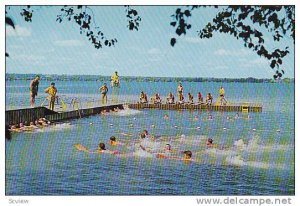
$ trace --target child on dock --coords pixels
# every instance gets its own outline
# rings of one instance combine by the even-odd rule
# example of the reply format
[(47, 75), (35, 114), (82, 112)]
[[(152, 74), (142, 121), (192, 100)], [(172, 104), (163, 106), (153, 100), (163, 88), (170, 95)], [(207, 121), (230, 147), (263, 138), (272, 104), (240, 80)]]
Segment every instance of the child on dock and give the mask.
[(57, 89), (56, 90), (55, 84), (53, 81), (50, 86), (46, 89), (45, 88), (45, 93), (47, 93), (50, 95), (47, 98), (49, 102), (49, 109), (54, 111), (54, 105), (56, 97)]

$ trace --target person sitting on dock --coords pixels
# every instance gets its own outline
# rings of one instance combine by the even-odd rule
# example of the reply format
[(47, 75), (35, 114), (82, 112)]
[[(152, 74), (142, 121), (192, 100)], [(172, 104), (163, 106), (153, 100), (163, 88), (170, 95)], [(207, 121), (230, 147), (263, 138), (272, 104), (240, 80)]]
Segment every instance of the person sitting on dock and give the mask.
[(183, 93), (184, 89), (182, 85), (182, 83), (179, 83), (178, 88), (177, 86), (177, 90), (178, 94), (179, 102), (183, 101), (184, 97), (183, 99)]
[(203, 98), (201, 92), (198, 92), (198, 102), (200, 105), (203, 101)]
[(193, 104), (193, 95), (190, 93), (188, 93), (188, 102), (189, 104)]
[(102, 104), (107, 104), (107, 98), (108, 88), (106, 83), (104, 83), (99, 89), (101, 94)]
[(50, 110), (54, 111), (54, 105), (56, 98), (57, 88), (56, 90), (55, 84), (53, 81), (50, 86), (46, 89), (45, 88), (45, 93), (47, 93), (50, 95), (47, 98), (49, 102), (49, 108)]
[(170, 92), (167, 97), (167, 104), (174, 104), (175, 103), (175, 99), (174, 95)]
[(184, 98), (184, 96), (182, 96), (180, 101), (176, 102), (179, 104), (184, 104), (185, 103)]
[(156, 92), (154, 99), (154, 104), (160, 104), (161, 103), (161, 99), (159, 94), (157, 93)]
[(207, 105), (211, 105), (213, 100), (213, 98), (211, 94), (212, 93), (208, 93), (207, 95), (206, 102)]
[(144, 94), (143, 90), (140, 95), (140, 103), (148, 103), (147, 96), (145, 92)]

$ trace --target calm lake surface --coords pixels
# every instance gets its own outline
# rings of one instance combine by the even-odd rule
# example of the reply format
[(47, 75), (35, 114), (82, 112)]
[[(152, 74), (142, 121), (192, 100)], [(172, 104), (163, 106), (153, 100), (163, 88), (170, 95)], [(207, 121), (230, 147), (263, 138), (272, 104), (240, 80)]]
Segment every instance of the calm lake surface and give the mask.
[[(225, 89), (228, 103), (240, 102), (248, 102), (259, 103), (263, 105), (263, 113), (239, 114), (238, 119), (235, 112), (183, 111), (143, 110), (140, 111), (128, 109), (105, 116), (98, 115), (64, 122), (31, 132), (13, 133), (10, 141), (6, 140), (6, 195), (13, 195), (295, 195), (295, 189), (294, 140), (295, 136), (294, 101), (294, 84), (274, 83), (223, 83), (207, 82), (203, 83), (183, 82), (185, 95), (189, 92), (193, 93), (196, 100), (198, 90), (204, 95), (210, 92), (216, 98), (221, 84)], [(56, 81), (56, 86), (59, 94), (67, 104), (75, 97), (83, 102), (92, 101), (99, 101), (100, 97), (98, 90), (102, 83), (89, 81), (84, 82), (76, 81), (72, 82)], [(157, 92), (164, 96), (171, 91), (175, 93), (178, 82), (122, 82), (119, 98), (121, 102), (129, 102), (138, 101), (139, 91), (144, 91), (150, 96)], [(6, 110), (29, 106), (29, 81), (20, 81), (6, 81)], [(193, 153), (193, 162), (157, 158), (152, 154), (141, 150), (139, 146), (139, 135), (146, 128), (151, 135), (158, 136), (155, 141), (145, 142), (153, 152), (160, 152), (167, 143), (171, 145), (175, 156), (182, 156), (182, 151), (190, 149)], [(91, 149), (95, 149), (100, 142), (104, 142), (109, 150), (116, 150), (127, 155), (92, 154), (76, 151), (73, 145), (79, 143)], [(40, 105), (47, 95), (42, 92), (51, 82), (41, 81), (36, 104)], [(113, 135), (119, 140), (127, 144), (127, 146), (112, 146), (108, 144), (108, 138)], [(217, 149), (206, 149), (206, 141), (209, 137), (214, 139), (214, 143), (219, 144), (221, 148)], [(167, 121), (162, 117), (166, 114), (170, 117)], [(208, 119), (211, 114), (213, 119)]]

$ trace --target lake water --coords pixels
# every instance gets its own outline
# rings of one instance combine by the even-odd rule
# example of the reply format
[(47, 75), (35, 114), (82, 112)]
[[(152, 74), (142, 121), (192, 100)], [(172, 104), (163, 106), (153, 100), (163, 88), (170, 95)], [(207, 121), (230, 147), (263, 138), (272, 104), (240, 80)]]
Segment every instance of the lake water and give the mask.
[[(239, 114), (239, 118), (234, 118), (237, 113), (231, 112), (187, 111), (137, 110), (126, 109), (120, 112), (102, 116), (98, 115), (64, 122), (28, 133), (14, 133), (11, 140), (6, 140), (6, 195), (13, 195), (295, 195), (295, 153), (294, 84), (272, 83), (221, 83), (207, 82), (203, 83), (183, 82), (185, 93), (189, 92), (193, 93), (195, 98), (198, 90), (205, 94), (211, 92), (213, 96), (217, 98), (218, 88), (222, 85), (225, 89), (228, 102), (248, 102), (259, 103), (263, 105), (263, 113)], [(149, 95), (157, 92), (164, 96), (170, 91), (176, 92), (177, 82), (122, 82), (119, 100), (123, 102), (137, 101), (140, 91), (144, 91)], [(72, 98), (79, 98), (82, 102), (91, 101), (99, 101), (98, 88), (102, 85), (98, 82), (71, 82), (57, 81), (56, 85), (60, 95), (68, 104)], [(151, 135), (158, 136), (156, 140), (147, 142), (152, 151), (157, 152), (164, 148), (166, 143), (171, 144), (175, 156), (182, 156), (181, 151), (189, 150), (193, 152), (193, 162), (167, 159), (159, 159), (150, 153), (142, 151), (139, 147), (138, 136), (145, 128)], [(29, 81), (6, 81), (6, 108), (11, 109), (29, 106)], [(79, 143), (94, 150), (100, 142), (105, 142), (109, 150), (116, 150), (127, 155), (91, 154), (77, 151), (72, 145)], [(46, 96), (42, 91), (48, 86), (50, 82), (41, 81), (37, 105), (41, 104)], [(108, 140), (113, 134), (118, 140), (123, 141), (128, 146), (109, 146)], [(221, 149), (206, 149), (206, 141), (209, 137), (214, 139), (215, 144), (223, 145)], [(166, 114), (170, 117), (167, 121), (162, 117)], [(208, 115), (212, 115), (213, 119), (209, 120)]]

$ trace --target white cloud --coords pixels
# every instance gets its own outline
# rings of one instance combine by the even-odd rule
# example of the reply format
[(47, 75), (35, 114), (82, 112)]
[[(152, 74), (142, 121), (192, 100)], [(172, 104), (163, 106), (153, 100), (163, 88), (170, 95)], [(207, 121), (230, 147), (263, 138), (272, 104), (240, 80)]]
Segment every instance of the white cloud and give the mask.
[(151, 48), (153, 49), (148, 50), (148, 54), (160, 54), (161, 53), (159, 49), (155, 48)]
[(259, 58), (255, 59), (249, 62), (252, 64), (259, 65), (263, 65), (268, 64), (268, 60), (265, 58)]
[(25, 27), (22, 27), (18, 25), (16, 25), (14, 30), (11, 26), (6, 26), (6, 36), (9, 37), (27, 37), (31, 36), (31, 30)]
[(56, 40), (58, 41), (54, 41), (54, 44), (58, 46), (65, 47), (80, 46), (84, 45), (82, 44), (84, 43), (78, 40)]
[(206, 41), (204, 40), (199, 37), (186, 37), (182, 39), (184, 41), (190, 43), (203, 43)]
[(249, 50), (245, 49), (233, 50), (219, 49), (215, 51), (214, 50), (214, 55), (223, 56), (246, 56), (250, 54), (252, 52)]

